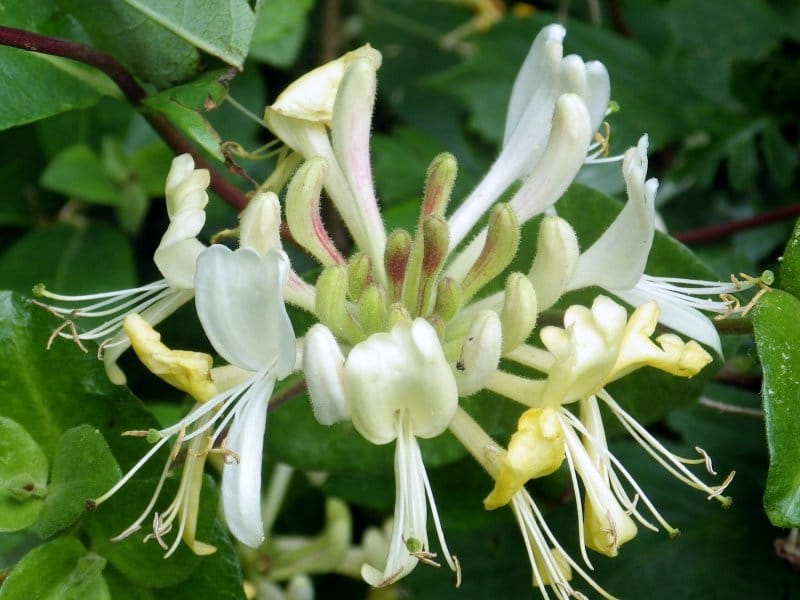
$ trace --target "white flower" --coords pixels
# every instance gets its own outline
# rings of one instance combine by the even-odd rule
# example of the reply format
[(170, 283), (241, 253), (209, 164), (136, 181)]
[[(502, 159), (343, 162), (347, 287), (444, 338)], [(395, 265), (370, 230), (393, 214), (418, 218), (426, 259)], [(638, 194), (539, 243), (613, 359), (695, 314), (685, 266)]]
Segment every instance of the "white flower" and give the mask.
[[(512, 204), (523, 222), (552, 205), (571, 183), (585, 159), (591, 143), (591, 134), (598, 129), (606, 112), (610, 96), (610, 85), (607, 70), (597, 61), (586, 63), (576, 55), (564, 57), (562, 41), (567, 31), (560, 25), (552, 25), (545, 28), (537, 35), (515, 81), (507, 111), (504, 137), (501, 152), (487, 174), (449, 220), (452, 236), (451, 244), (455, 246), (467, 235), (480, 216), (511, 184), (520, 179), (535, 183), (534, 189), (520, 190)], [(558, 160), (545, 160), (555, 154), (550, 147), (554, 140), (564, 136), (565, 126), (573, 133), (568, 153), (562, 152)], [(582, 115), (576, 106), (569, 109), (569, 116), (564, 115), (565, 107), (558, 107), (565, 95), (572, 98), (571, 102), (581, 107)]]
[[(436, 555), (430, 552), (427, 531), (427, 508), (430, 504), (439, 541), (447, 563), (454, 571), (458, 571), (457, 562), (447, 548), (417, 439), (436, 437), (445, 431), (458, 405), (458, 389), (436, 333), (425, 319), (398, 322), (388, 333), (376, 333), (352, 348), (342, 366), (329, 369), (306, 370), (312, 404), (316, 415), (332, 413), (325, 405), (332, 402), (338, 405), (341, 395), (345, 398), (354, 427), (366, 439), (375, 445), (396, 442), (395, 457), (396, 496), (393, 529), (385, 565), (364, 564), (361, 571), (363, 577), (370, 585), (378, 587), (388, 585), (410, 572), (420, 560), (431, 564)], [(327, 345), (326, 337), (316, 334), (306, 341), (306, 353), (319, 354), (307, 346), (319, 343)], [(341, 372), (341, 380), (337, 381), (336, 372)], [(333, 391), (325, 391), (332, 383)]]
[[(155, 373), (177, 387), (191, 393), (199, 402), (182, 420), (159, 431), (131, 432), (135, 435), (146, 436), (154, 445), (135, 466), (112, 488), (95, 501), (97, 505), (116, 493), (168, 440), (177, 437), (174, 448), (152, 500), (139, 519), (118, 538), (124, 537), (137, 530), (154, 506), (171, 463), (184, 442), (190, 444), (190, 451), (199, 456), (219, 450), (226, 458), (222, 478), (222, 512), (233, 535), (251, 548), (260, 545), (264, 538), (261, 511), (261, 464), (268, 405), (276, 380), (284, 378), (294, 368), (296, 353), (294, 334), (280, 292), (286, 281), (288, 269), (287, 259), (281, 251), (270, 250), (263, 256), (250, 247), (232, 251), (224, 246), (212, 245), (198, 257), (195, 285), (198, 315), (211, 344), (231, 366), (212, 370), (210, 357), (199, 353), (169, 350), (159, 342), (159, 337), (144, 320), (133, 314), (126, 319), (126, 331), (143, 363)], [(168, 531), (182, 501), (188, 501), (188, 489), (182, 484), (172, 509), (157, 516), (154, 537), (159, 540)], [(179, 536), (169, 553), (178, 546)], [(222, 450), (211, 449), (216, 442)]]
[[(164, 278), (142, 287), (88, 295), (68, 296), (51, 293), (40, 284), (34, 288), (34, 294), (71, 306), (51, 306), (37, 303), (66, 321), (51, 335), (50, 344), (56, 335), (73, 340), (83, 349), (82, 340), (102, 340), (98, 355), (102, 355), (109, 379), (116, 384), (125, 384), (125, 376), (115, 362), (130, 345), (127, 335), (122, 330), (122, 323), (127, 315), (137, 313), (151, 324), (157, 324), (191, 299), (196, 259), (205, 246), (196, 239), (205, 222), (205, 207), (208, 201), (207, 188), (211, 179), (207, 169), (194, 169), (194, 161), (188, 153), (174, 158), (166, 181), (165, 196), (170, 223), (154, 255), (154, 261)], [(85, 332), (78, 332), (73, 323), (73, 319), (109, 319)], [(76, 307), (74, 303), (93, 303)]]

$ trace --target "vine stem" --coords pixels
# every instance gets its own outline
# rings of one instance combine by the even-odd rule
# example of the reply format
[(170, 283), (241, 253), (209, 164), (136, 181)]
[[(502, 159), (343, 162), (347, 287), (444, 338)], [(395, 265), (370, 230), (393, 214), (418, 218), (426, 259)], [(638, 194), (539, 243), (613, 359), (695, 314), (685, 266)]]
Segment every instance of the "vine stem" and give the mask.
[(249, 201), (246, 195), (214, 169), (163, 115), (146, 110), (141, 104), (148, 94), (126, 68), (113, 57), (87, 45), (77, 42), (46, 36), (26, 30), (0, 26), (0, 45), (18, 48), (22, 50), (67, 58), (94, 67), (106, 74), (117, 86), (131, 105), (135, 108), (140, 108), (143, 116), (170, 148), (177, 154), (190, 153), (197, 167), (207, 169), (210, 174), (212, 190), (225, 202), (239, 210), (243, 209)]
[(783, 220), (800, 216), (800, 204), (793, 204), (744, 219), (711, 226), (698, 228), (675, 233), (671, 235), (679, 241), (685, 244), (694, 244), (703, 243), (730, 236), (737, 232), (749, 230)]

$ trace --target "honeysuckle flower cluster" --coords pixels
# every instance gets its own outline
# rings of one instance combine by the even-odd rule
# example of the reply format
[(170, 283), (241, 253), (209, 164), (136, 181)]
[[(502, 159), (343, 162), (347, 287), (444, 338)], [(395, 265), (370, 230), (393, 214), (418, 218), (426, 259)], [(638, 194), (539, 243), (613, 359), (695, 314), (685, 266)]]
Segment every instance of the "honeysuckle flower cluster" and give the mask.
[[(198, 554), (214, 550), (194, 538), (201, 476), (207, 454), (223, 453), (222, 506), (230, 531), (244, 544), (256, 548), (263, 540), (260, 473), (268, 405), (275, 383), (299, 368), (303, 371), (314, 416), (323, 427), (346, 421), (370, 444), (394, 444), (395, 509), (386, 534), (373, 534), (359, 554), (337, 545), (349, 572), (357, 555), (363, 580), (375, 587), (391, 585), (421, 564), (450, 567), (458, 586), (462, 567), (448, 546), (419, 442), (451, 432), (487, 472), (486, 510), (509, 506), (520, 527), (535, 582), (545, 597), (578, 595), (570, 582), (575, 572), (604, 597), (610, 597), (588, 574), (592, 568), (587, 549), (614, 557), (640, 526), (676, 532), (608, 447), (600, 407), (603, 403), (626, 430), (669, 474), (727, 505), (723, 492), (733, 475), (712, 486), (688, 468), (698, 462), (714, 475), (708, 455), (687, 459), (672, 454), (611, 396), (605, 386), (641, 367), (653, 367), (679, 377), (691, 377), (713, 360), (707, 348), (720, 354), (720, 339), (704, 312), (728, 313), (739, 307), (731, 294), (769, 282), (767, 277), (723, 283), (652, 277), (643, 273), (654, 236), (656, 180), (647, 180), (647, 136), (622, 156), (622, 172), (628, 196), (624, 209), (597, 241), (581, 251), (575, 230), (557, 215), (557, 202), (584, 164), (594, 162), (606, 146), (600, 130), (610, 102), (610, 79), (603, 64), (563, 55), (564, 27), (552, 24), (537, 36), (513, 87), (501, 153), (476, 188), (448, 212), (457, 170), (455, 158), (447, 153), (434, 157), (427, 172), (414, 231), (385, 228), (373, 185), (369, 141), (381, 54), (367, 45), (306, 74), (290, 86), (265, 110), (265, 124), (290, 151), (285, 160), (300, 165), (291, 177), (271, 177), (272, 190), (256, 194), (240, 219), (238, 250), (198, 242), (209, 177), (186, 157), (177, 157), (166, 186), (171, 223), (154, 258), (165, 279), (152, 286), (95, 297), (65, 298), (40, 289), (41, 296), (61, 302), (100, 300), (84, 309), (47, 308), (67, 320), (53, 334), (76, 339), (111, 339), (101, 344), (111, 380), (125, 381), (114, 361), (129, 344), (149, 369), (197, 401), (182, 420), (161, 430), (134, 432), (153, 444), (149, 451), (97, 504), (112, 496), (168, 441), (174, 443), (152, 501), (122, 537), (139, 528), (156, 506), (164, 482), (182, 448), (188, 449), (177, 496), (168, 509), (155, 512), (152, 536), (171, 553), (182, 538)], [(568, 470), (576, 500), (582, 560), (568, 556), (524, 485), (563, 468)], [(152, 327), (192, 296), (205, 334), (227, 365), (214, 368), (209, 355), (167, 348)], [(504, 448), (463, 408), (461, 399), (488, 389), (521, 407), (518, 428)], [(293, 240), (322, 266), (312, 286), (296, 274), (281, 246), (278, 193), (284, 196), (284, 222)], [(594, 286), (605, 289), (590, 306), (574, 305), (563, 311), (563, 326), (536, 327), (540, 311), (554, 306), (567, 291)], [(535, 259), (525, 272), (509, 272), (526, 221), (542, 214)], [(319, 213), (323, 190), (336, 209), (356, 247), (349, 256), (334, 244)], [(311, 313), (318, 322), (296, 340), (285, 302)], [(75, 318), (111, 315), (111, 320), (83, 334), (76, 328)], [(691, 339), (668, 333), (652, 338), (659, 322)], [(287, 577), (315, 570), (305, 561), (305, 568), (286, 566)], [(162, 540), (176, 522), (179, 531), (171, 547)], [(429, 539), (429, 512), (438, 543)], [(316, 543), (304, 541), (303, 561)], [(632, 306), (632, 314), (610, 294)]]

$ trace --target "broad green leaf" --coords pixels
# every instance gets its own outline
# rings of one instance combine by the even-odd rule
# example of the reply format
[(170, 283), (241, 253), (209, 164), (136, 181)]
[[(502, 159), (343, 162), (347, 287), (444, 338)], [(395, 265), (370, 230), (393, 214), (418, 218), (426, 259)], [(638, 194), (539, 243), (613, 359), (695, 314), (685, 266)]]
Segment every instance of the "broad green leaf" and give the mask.
[[(145, 515), (141, 530), (135, 530), (127, 537), (120, 541), (111, 540), (127, 529), (141, 516), (157, 486), (158, 480), (136, 476), (106, 501), (97, 507), (96, 512), (86, 519), (86, 525), (94, 550), (104, 557), (121, 573), (136, 584), (148, 588), (163, 588), (185, 582), (194, 571), (214, 558), (195, 555), (181, 540), (174, 554), (165, 560), (165, 551), (152, 536), (145, 542), (146, 537), (152, 533), (153, 510), (165, 515), (178, 490), (180, 470), (176, 475), (168, 478), (150, 514)], [(228, 535), (214, 526), (219, 500), (219, 494), (212, 478), (204, 476), (196, 539), (220, 548), (225, 542)], [(162, 538), (168, 546), (174, 541), (179, 529), (179, 521), (175, 521), (173, 529)], [(155, 455), (151, 460), (161, 469), (167, 459), (168, 449)], [(141, 446), (147, 446), (142, 438), (136, 438)]]
[(782, 527), (800, 527), (800, 437), (797, 432), (800, 419), (800, 343), (800, 300), (784, 291), (774, 290), (762, 296), (753, 311), (754, 334), (763, 371), (762, 393), (770, 461), (764, 500), (766, 512), (773, 524)]
[(48, 493), (34, 528), (44, 538), (49, 537), (72, 524), (86, 512), (86, 501), (100, 495), (112, 486), (121, 476), (120, 470), (105, 440), (100, 432), (88, 425), (80, 425), (66, 431), (60, 438), (55, 455)]
[(160, 0), (123, 0), (126, 4), (154, 23), (173, 33), (178, 37), (231, 65), (241, 70), (255, 25), (255, 15), (246, 0), (229, 0), (225, 2), (210, 2), (206, 0), (182, 0), (170, 2), (164, 2)]
[(42, 449), (25, 429), (19, 424), (11, 419), (0, 417), (0, 531), (4, 532), (24, 529), (34, 522), (44, 502), (42, 498), (47, 494), (48, 461)]
[(10, 573), (0, 588), (0, 600), (28, 600), (32, 598), (39, 600), (105, 600), (111, 597), (102, 575), (106, 562), (103, 558), (92, 552), (87, 552), (77, 539), (70, 537), (60, 537), (33, 550), (24, 557)]
[[(127, 388), (111, 384), (94, 352), (84, 353), (68, 340), (56, 340), (50, 350), (46, 349), (47, 340), (58, 321), (43, 310), (32, 305), (29, 300), (11, 292), (0, 292), (0, 399), (0, 415), (14, 420), (27, 429), (52, 462), (59, 439), (66, 430), (85, 423), (93, 426), (102, 433), (117, 460), (124, 469), (129, 468), (143, 454), (141, 439), (120, 436), (122, 432), (132, 429), (148, 429), (156, 424), (153, 418), (132, 395)], [(151, 477), (160, 473), (162, 465), (145, 465), (142, 476)]]
[(796, 223), (793, 231), (784, 250), (780, 268), (778, 284), (780, 288), (792, 295), (796, 298), (800, 299), (800, 218)]
[(0, 286), (30, 295), (33, 286), (42, 281), (52, 292), (82, 294), (134, 287), (133, 258), (129, 242), (117, 230), (99, 222), (75, 224), (57, 223), (29, 232), (14, 243), (0, 258)]
[[(192, 43), (166, 28), (124, 0), (106, 0), (102, 11), (93, 0), (57, 0), (58, 4), (81, 24), (96, 47), (114, 56), (135, 75), (162, 88), (190, 78), (199, 68), (199, 53)], [(161, 5), (180, 7), (181, 3), (169, 2)]]
[(212, 155), (223, 160), (219, 147), (221, 141), (219, 135), (205, 117), (203, 113), (215, 109), (223, 100), (227, 92), (226, 73), (217, 71), (205, 75), (197, 80), (148, 97), (144, 102), (147, 107), (165, 115), (185, 134), (199, 144)]
[(68, 147), (58, 154), (50, 163), (41, 176), (41, 183), (43, 187), (70, 197), (94, 203), (113, 206), (119, 203), (119, 190), (109, 177), (98, 155), (88, 146), (81, 144)]
[(306, 16), (313, 4), (313, 0), (263, 0), (258, 10), (249, 53), (251, 58), (279, 67), (289, 67), (295, 59), (305, 35), (306, 27)]
[[(104, 95), (119, 95), (117, 88), (106, 76), (94, 69), (71, 60), (9, 47), (0, 47), (0, 130), (32, 122), (64, 112), (94, 105)], [(59, 8), (50, 0), (39, 2), (18, 2), (8, 3), (3, 6), (2, 17), (3, 25), (63, 37), (68, 31), (68, 26)]]
[(740, 135), (735, 137), (731, 142), (727, 150), (728, 161), (727, 166), (727, 172), (728, 178), (734, 190), (741, 192), (750, 188), (754, 185), (759, 166), (759, 162), (754, 137)]
[(744, 0), (709, 0), (699, 3), (688, 0), (673, 0), (667, 16), (675, 38), (675, 48), (671, 49), (670, 56), (676, 65), (683, 73), (685, 81), (709, 101), (721, 104), (732, 103), (730, 83), (732, 65), (736, 59), (751, 59), (763, 57), (780, 41), (780, 21), (767, 2)]

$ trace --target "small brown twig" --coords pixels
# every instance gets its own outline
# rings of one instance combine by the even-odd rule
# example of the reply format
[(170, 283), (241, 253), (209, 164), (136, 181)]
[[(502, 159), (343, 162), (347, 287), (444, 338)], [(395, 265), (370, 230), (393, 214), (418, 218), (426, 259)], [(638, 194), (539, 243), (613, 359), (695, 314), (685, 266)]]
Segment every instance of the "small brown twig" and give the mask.
[(685, 244), (696, 244), (709, 242), (730, 236), (738, 232), (752, 229), (791, 218), (800, 216), (800, 204), (794, 204), (765, 212), (756, 216), (731, 222), (688, 230), (672, 234), (674, 238)]

